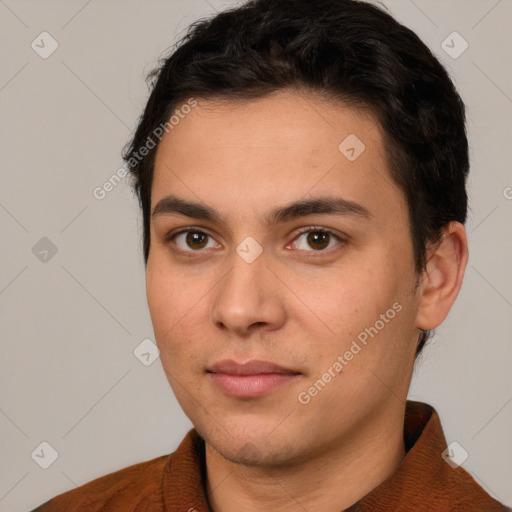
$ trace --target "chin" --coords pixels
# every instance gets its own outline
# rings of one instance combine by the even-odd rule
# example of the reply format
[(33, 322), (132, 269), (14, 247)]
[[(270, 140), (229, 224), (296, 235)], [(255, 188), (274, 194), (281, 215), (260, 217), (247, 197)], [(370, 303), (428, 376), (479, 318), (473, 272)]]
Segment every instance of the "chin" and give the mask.
[(289, 464), (289, 457), (283, 448), (270, 447), (264, 442), (260, 444), (249, 441), (235, 446), (231, 443), (224, 445), (224, 444), (216, 446), (212, 445), (217, 452), (225, 459), (235, 464), (240, 464), (245, 466), (260, 467), (275, 467), (282, 464), (286, 465)]
[(284, 438), (273, 433), (270, 440), (269, 434), (275, 427), (275, 422), (270, 428), (261, 429), (259, 434), (257, 429), (251, 428), (249, 423), (248, 429), (239, 425), (239, 429), (223, 429), (217, 425), (214, 429), (208, 428), (204, 431), (196, 426), (198, 432), (212, 448), (226, 460), (232, 463), (261, 468), (285, 466), (308, 459), (309, 455), (302, 450), (297, 440), (288, 435)]
[(249, 466), (263, 466), (272, 462), (269, 460), (269, 454), (261, 452), (261, 447), (251, 442), (247, 442), (240, 447), (226, 446), (224, 451), (219, 453), (227, 460), (233, 463)]

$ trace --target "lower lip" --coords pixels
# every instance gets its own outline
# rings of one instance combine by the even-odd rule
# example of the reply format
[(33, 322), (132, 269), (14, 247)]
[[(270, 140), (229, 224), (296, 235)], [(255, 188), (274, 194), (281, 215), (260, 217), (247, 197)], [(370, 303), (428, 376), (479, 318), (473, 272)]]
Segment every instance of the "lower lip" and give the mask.
[(270, 373), (251, 375), (236, 375), (217, 373), (208, 373), (214, 382), (225, 394), (239, 398), (253, 398), (265, 395), (282, 385), (289, 382), (300, 375), (296, 374), (286, 374)]

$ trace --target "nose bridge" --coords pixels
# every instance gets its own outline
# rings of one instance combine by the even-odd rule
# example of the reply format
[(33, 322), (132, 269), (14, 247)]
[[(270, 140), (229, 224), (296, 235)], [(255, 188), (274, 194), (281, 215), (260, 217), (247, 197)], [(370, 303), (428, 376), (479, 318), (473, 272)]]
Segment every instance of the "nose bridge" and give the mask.
[(282, 316), (282, 310), (275, 293), (268, 289), (273, 286), (268, 279), (275, 279), (272, 274), (266, 267), (268, 262), (262, 250), (256, 255), (256, 247), (250, 240), (239, 244), (231, 259), (231, 268), (219, 285), (212, 313), (214, 323), (221, 324), (226, 328), (241, 332), (245, 331), (252, 325), (256, 323), (275, 324)]
[(231, 261), (231, 269), (226, 276), (221, 286), (221, 296), (219, 299), (231, 298), (236, 302), (235, 307), (244, 308), (249, 306), (256, 307), (260, 299), (260, 295), (265, 284), (266, 279), (263, 275), (265, 272), (265, 256), (262, 254), (252, 261), (246, 260), (237, 252), (233, 254)]

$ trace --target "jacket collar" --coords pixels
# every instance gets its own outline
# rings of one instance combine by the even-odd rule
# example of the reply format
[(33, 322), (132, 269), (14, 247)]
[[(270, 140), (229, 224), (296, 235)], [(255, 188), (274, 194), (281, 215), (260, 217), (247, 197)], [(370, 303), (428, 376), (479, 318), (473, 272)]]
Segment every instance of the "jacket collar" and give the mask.
[[(485, 492), (464, 469), (451, 467), (443, 458), (443, 453), (447, 446), (439, 417), (434, 408), (427, 404), (413, 401), (407, 401), (404, 424), (404, 439), (407, 453), (400, 465), (390, 477), (352, 506), (346, 512), (378, 512), (414, 510), (418, 512), (437, 510), (452, 510), (453, 505), (462, 506), (461, 510), (507, 510)], [(162, 485), (166, 512), (211, 512), (206, 499), (205, 484), (206, 473), (205, 462), (205, 443), (195, 429), (191, 429), (173, 454), (169, 456), (164, 472)]]

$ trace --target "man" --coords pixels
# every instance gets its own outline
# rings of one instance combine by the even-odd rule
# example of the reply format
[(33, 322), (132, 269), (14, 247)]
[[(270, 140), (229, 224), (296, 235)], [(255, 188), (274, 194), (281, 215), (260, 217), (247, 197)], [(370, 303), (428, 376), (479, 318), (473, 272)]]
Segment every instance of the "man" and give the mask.
[(445, 319), (460, 290), (468, 257), (465, 223), (467, 204), (465, 184), (469, 166), (463, 104), (443, 67), (415, 34), (375, 6), (353, 0), (257, 0), (195, 24), (173, 54), (162, 65), (137, 130), (124, 155), (142, 207), (148, 302), (162, 364), (176, 397), (194, 426), (176, 452), (114, 472), (59, 496), (36, 509), (43, 512), (88, 510), (234, 512), (249, 511), (499, 511), (507, 508), (493, 499), (452, 459), (436, 411), (426, 404), (406, 401), (415, 359), (433, 330)]

